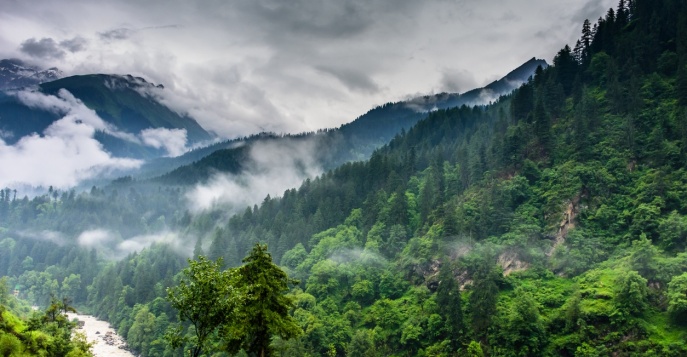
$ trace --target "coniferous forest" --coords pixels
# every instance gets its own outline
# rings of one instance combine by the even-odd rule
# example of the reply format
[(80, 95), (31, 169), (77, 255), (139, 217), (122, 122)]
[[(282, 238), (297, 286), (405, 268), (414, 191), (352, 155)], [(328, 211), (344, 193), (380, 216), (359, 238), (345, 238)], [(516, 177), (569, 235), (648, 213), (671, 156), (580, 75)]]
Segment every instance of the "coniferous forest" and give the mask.
[[(540, 68), (526, 84), (490, 105), (436, 110), (373, 153), (369, 160), (347, 163), (233, 216), (219, 209), (194, 215), (183, 206), (185, 186), (127, 178), (83, 192), (53, 190), (35, 198), (19, 198), (8, 188), (0, 195), (0, 271), (6, 287), (22, 290), (21, 297), (48, 310), (64, 296), (77, 308), (109, 321), (139, 356), (232, 356), (687, 356), (687, 4), (680, 0), (622, 0), (596, 21), (584, 21), (578, 43), (556, 52), (552, 66)], [(159, 242), (141, 251), (113, 259), (75, 243), (82, 232), (102, 226), (123, 236), (173, 230), (186, 243), (183, 248)], [(0, 321), (0, 346), (9, 356), (30, 341), (16, 316), (4, 312)], [(204, 319), (186, 312), (191, 301), (209, 303), (219, 317)], [(27, 226), (35, 232), (62, 232), (37, 238), (26, 233)], [(210, 292), (189, 300), (195, 286)], [(36, 311), (25, 318), (40, 328)], [(14, 350), (4, 348), (4, 340), (12, 340)]]

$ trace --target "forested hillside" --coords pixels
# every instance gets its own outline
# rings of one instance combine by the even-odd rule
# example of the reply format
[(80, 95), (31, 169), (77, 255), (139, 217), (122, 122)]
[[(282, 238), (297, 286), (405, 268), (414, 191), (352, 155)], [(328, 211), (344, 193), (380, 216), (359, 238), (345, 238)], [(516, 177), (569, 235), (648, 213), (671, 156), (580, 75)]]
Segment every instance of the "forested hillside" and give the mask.
[[(552, 67), (542, 68), (522, 88), (491, 105), (437, 110), (363, 161), (347, 163), (276, 197), (272, 197), (230, 218), (218, 210), (192, 215), (177, 206), (178, 191), (129, 191), (127, 195), (160, 203), (160, 210), (149, 214), (123, 203), (120, 209), (139, 217), (142, 228), (157, 223), (177, 230), (194, 257), (222, 258), (226, 268), (240, 266), (256, 242), (267, 243), (273, 259), (297, 282), (288, 294), (295, 306), (289, 312), (302, 331), (296, 338), (272, 340), (272, 348), (282, 356), (647, 356), (682, 356), (687, 354), (687, 69), (687, 5), (682, 1), (622, 0), (594, 23), (585, 20), (579, 42), (556, 53)], [(27, 287), (26, 298), (45, 300), (49, 294), (75, 295), (75, 301), (111, 322), (141, 356), (182, 356), (182, 348), (174, 349), (164, 340), (165, 331), (179, 322), (164, 289), (177, 284), (185, 261), (168, 245), (158, 244), (113, 263), (103, 263), (93, 252), (52, 239), (49, 263), (29, 258), (47, 245), (49, 234), (21, 238), (15, 231), (0, 231), (3, 259), (10, 282)], [(23, 209), (37, 207), (25, 222), (39, 222), (65, 203), (47, 195), (40, 206), (12, 198), (6, 190), (0, 208), (14, 215), (2, 224), (19, 232)], [(222, 329), (211, 336), (208, 347), (223, 356), (232, 336)], [(86, 202), (101, 196), (100, 208), (111, 199), (97, 188), (72, 198)], [(30, 291), (33, 275), (52, 284), (49, 291)], [(68, 290), (77, 278), (88, 294)], [(71, 267), (65, 253), (85, 263)]]
[(0, 353), (4, 356), (55, 356), (84, 357), (93, 356), (90, 350), (91, 348), (84, 335), (77, 333), (73, 331), (78, 324), (69, 320), (66, 313), (75, 311), (67, 299), (59, 301), (55, 299), (51, 300), (45, 311), (34, 311), (28, 306), (23, 304), (13, 296), (9, 294), (6, 277), (1, 277), (0, 282)]

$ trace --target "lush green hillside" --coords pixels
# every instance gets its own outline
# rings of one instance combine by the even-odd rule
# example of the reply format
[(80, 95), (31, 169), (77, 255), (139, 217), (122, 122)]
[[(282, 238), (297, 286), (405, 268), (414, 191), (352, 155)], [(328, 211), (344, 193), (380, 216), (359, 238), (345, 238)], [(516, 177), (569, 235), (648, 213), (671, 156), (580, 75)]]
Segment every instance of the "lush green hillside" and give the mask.
[[(29, 315), (27, 312), (32, 309), (24, 305), (14, 297), (10, 295), (7, 283), (7, 278), (3, 276), (0, 280), (0, 353), (4, 356), (57, 356), (80, 357), (92, 356), (91, 347), (87, 342), (85, 336), (73, 332), (76, 324), (68, 320), (66, 312), (75, 310), (65, 301), (53, 300), (46, 311), (32, 311)], [(17, 312), (31, 316), (27, 318), (17, 317)]]
[[(636, 0), (609, 11), (596, 24), (584, 23), (579, 45), (558, 51), (551, 67), (539, 69), (533, 79), (512, 94), (489, 106), (435, 111), (373, 154), (369, 160), (348, 163), (337, 168), (231, 218), (216, 210), (190, 217), (181, 210), (157, 220), (143, 214), (145, 224), (163, 223), (183, 231), (181, 238), (189, 246), (195, 243), (194, 256), (222, 257), (227, 266), (239, 266), (256, 242), (266, 242), (274, 258), (297, 283), (288, 294), (295, 306), (290, 312), (303, 332), (291, 340), (272, 339), (272, 346), (281, 356), (607, 356), (682, 356), (687, 354), (687, 78), (687, 6), (680, 0)], [(183, 355), (165, 343), (163, 330), (178, 323), (177, 314), (166, 299), (165, 287), (176, 285), (182, 263), (167, 245), (158, 245), (101, 267), (94, 262), (85, 264), (99, 273), (82, 284), (89, 284), (88, 295), (77, 300), (113, 323), (143, 356)], [(109, 192), (96, 189), (69, 206), (56, 199), (14, 200), (7, 190), (0, 207), (14, 216), (3, 225), (19, 228), (18, 218), (27, 217), (23, 224), (48, 228), (67, 213), (83, 212), (95, 196), (101, 208), (107, 206)], [(2, 245), (16, 249), (7, 271), (12, 282), (29, 282), (33, 275), (50, 282), (52, 291), (68, 293), (78, 269), (56, 260), (47, 268), (27, 259), (36, 248), (14, 232), (2, 231)], [(153, 188), (114, 200), (123, 210), (130, 204), (135, 216), (145, 211), (143, 201), (170, 208), (179, 191), (157, 191)], [(220, 350), (235, 336), (222, 329), (211, 336), (210, 348)], [(64, 250), (71, 246), (84, 262), (89, 253), (64, 243)], [(46, 291), (34, 288), (28, 296), (45, 298)]]
[[(369, 162), (348, 164), (338, 169), (230, 220), (217, 234), (208, 254), (236, 262), (255, 241), (267, 241), (280, 262), (303, 282), (296, 298), (311, 302), (296, 313), (306, 334), (289, 349), (303, 348), (318, 354), (353, 354), (352, 350), (381, 355), (442, 354), (478, 341), (485, 352), (496, 355), (582, 355), (633, 354), (684, 355), (684, 289), (687, 198), (685, 80), (685, 8), (680, 2), (636, 2), (628, 9), (608, 12), (595, 26), (585, 26), (579, 47), (560, 50), (552, 67), (541, 71), (512, 97), (486, 108), (465, 108), (436, 112), (371, 157)], [(441, 271), (446, 269), (464, 289), (450, 310), (441, 301), (443, 293)]]

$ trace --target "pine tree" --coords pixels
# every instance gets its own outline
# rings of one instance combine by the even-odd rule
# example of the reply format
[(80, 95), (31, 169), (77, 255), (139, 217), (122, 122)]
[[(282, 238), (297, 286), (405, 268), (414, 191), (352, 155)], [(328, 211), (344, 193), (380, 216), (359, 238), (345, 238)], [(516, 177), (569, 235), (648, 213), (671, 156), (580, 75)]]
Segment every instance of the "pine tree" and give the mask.
[(439, 275), (439, 286), (436, 293), (436, 299), (440, 315), (445, 318), (445, 329), (447, 336), (451, 343), (453, 350), (457, 350), (460, 348), (464, 330), (464, 325), (460, 289), (456, 281), (450, 266), (449, 262), (445, 261), (442, 264)]
[(583, 23), (582, 32), (581, 42), (582, 48), (581, 52), (580, 63), (587, 63), (591, 56), (590, 51), (591, 45), (594, 35), (592, 31), (590, 22), (587, 18)]
[(195, 247), (194, 245), (193, 257), (194, 259), (198, 259), (198, 257), (205, 255), (203, 251), (202, 244), (202, 236), (199, 236), (196, 240)]
[(583, 64), (584, 54), (584, 47), (582, 44), (581, 40), (578, 39), (575, 46), (573, 50), (573, 54), (575, 59), (579, 64)]
[(551, 150), (551, 122), (549, 117), (544, 107), (542, 99), (538, 99), (536, 103), (534, 112), (535, 126), (535, 130), (541, 147), (544, 152), (547, 153)]
[(495, 315), (498, 293), (499, 289), (497, 283), (500, 279), (500, 274), (497, 269), (490, 254), (486, 254), (486, 256), (481, 259), (472, 275), (473, 284), (471, 289), (472, 291), (469, 298), (472, 321), (472, 327), (476, 338), (484, 342), (486, 339), (487, 330), (491, 323), (491, 319)]
[(627, 9), (626, 6), (625, 0), (619, 0), (618, 8), (616, 14), (616, 18), (617, 20), (616, 25), (618, 29), (620, 29), (626, 25), (628, 21), (629, 17), (629, 14)]
[(677, 73), (677, 85), (676, 91), (679, 104), (683, 106), (687, 107), (687, 64), (685, 64), (680, 66)]
[(236, 353), (243, 348), (248, 354), (263, 357), (272, 355), (270, 344), (271, 340), (274, 335), (286, 340), (297, 336), (303, 332), (288, 312), (294, 307), (293, 301), (284, 294), (289, 291), (288, 285), (298, 283), (288, 277), (286, 273), (274, 263), (266, 245), (256, 244), (247, 257), (243, 259), (244, 265), (236, 270), (236, 286), (240, 288), (246, 297), (237, 315), (237, 323), (228, 325), (223, 332), (227, 340), (227, 350), (231, 353)]

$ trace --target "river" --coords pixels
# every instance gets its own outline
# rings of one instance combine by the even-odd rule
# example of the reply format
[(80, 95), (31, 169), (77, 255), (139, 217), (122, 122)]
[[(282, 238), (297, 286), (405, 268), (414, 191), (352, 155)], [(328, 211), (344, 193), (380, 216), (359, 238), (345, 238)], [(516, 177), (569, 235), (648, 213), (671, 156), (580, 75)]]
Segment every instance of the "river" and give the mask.
[(88, 341), (93, 343), (92, 351), (95, 357), (134, 357), (133, 353), (121, 348), (127, 345), (123, 340), (110, 325), (108, 322), (100, 320), (92, 316), (69, 313), (68, 316), (70, 320), (75, 318), (84, 322), (83, 327), (76, 330), (85, 333)]

